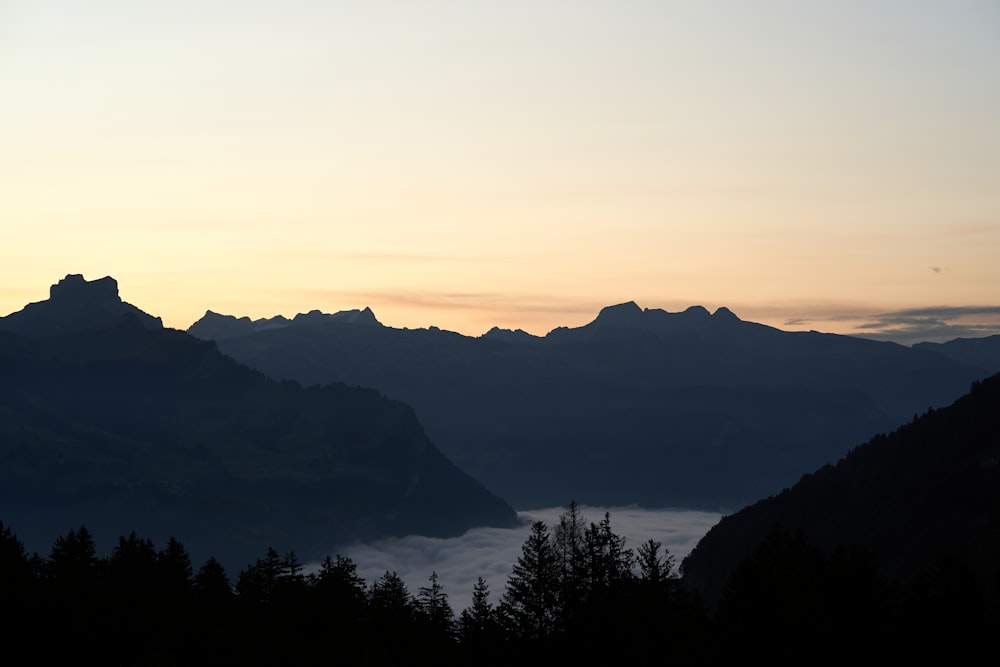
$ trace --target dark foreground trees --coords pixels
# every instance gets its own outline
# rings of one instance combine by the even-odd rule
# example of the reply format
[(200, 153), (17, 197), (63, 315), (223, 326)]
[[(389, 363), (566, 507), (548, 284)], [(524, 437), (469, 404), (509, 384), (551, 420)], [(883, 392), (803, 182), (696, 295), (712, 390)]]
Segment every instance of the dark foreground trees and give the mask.
[(1000, 580), (981, 582), (959, 561), (939, 559), (911, 581), (885, 579), (871, 555), (851, 548), (822, 552), (801, 533), (786, 534), (778, 526), (736, 572), (717, 610), (707, 611), (677, 571), (672, 554), (652, 539), (632, 550), (612, 529), (609, 514), (592, 524), (572, 502), (554, 527), (535, 522), (500, 596), (494, 597), (483, 577), (474, 586), (472, 604), (455, 616), (436, 571), (414, 595), (395, 571), (366, 584), (349, 558), (329, 557), (308, 573), (292, 551), (282, 556), (272, 548), (231, 579), (215, 558), (194, 569), (180, 541), (171, 538), (162, 549), (134, 533), (121, 538), (104, 557), (83, 525), (56, 539), (47, 557), (27, 554), (15, 534), (0, 522), (0, 595), (9, 619), (0, 628), (0, 664), (78, 662), (81, 655), (111, 665), (267, 665), (311, 662), (374, 665), (505, 665), (542, 659), (555, 663), (668, 663), (678, 665), (732, 664), (758, 655), (778, 664), (840, 664), (859, 655), (896, 661), (971, 659), (1000, 638)]

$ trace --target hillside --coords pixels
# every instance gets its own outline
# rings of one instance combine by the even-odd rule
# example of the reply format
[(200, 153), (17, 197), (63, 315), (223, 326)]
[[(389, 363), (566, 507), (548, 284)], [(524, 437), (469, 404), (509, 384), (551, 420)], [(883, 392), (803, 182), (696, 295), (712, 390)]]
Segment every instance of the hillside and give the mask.
[(682, 563), (686, 579), (702, 592), (707, 601), (716, 601), (738, 564), (752, 552), (776, 524), (789, 533), (800, 529), (807, 539), (827, 551), (837, 546), (863, 548), (877, 559), (885, 577), (904, 580), (943, 556), (968, 566), (985, 586), (1000, 579), (1000, 375), (995, 375), (972, 386), (971, 391), (946, 407), (929, 411), (887, 435), (880, 433), (835, 463), (803, 476), (797, 484), (720, 520)]
[[(475, 525), (511, 526), (516, 516), (508, 505), (446, 459), (427, 437), (411, 407), (373, 391), (334, 384), (304, 388), (295, 382), (277, 382), (222, 355), (216, 346), (180, 331), (154, 326), (127, 304), (116, 306), (106, 279), (67, 291), (53, 289), (53, 297), (0, 320), (0, 517), (32, 547), (50, 544), (55, 537), (84, 524), (103, 545), (135, 529), (162, 543), (171, 535), (185, 535), (191, 553), (201, 559), (211, 554), (237, 568), (269, 546), (282, 545), (306, 557), (321, 556), (349, 540), (403, 534), (456, 535)], [(61, 323), (53, 328), (36, 326), (41, 321)]]

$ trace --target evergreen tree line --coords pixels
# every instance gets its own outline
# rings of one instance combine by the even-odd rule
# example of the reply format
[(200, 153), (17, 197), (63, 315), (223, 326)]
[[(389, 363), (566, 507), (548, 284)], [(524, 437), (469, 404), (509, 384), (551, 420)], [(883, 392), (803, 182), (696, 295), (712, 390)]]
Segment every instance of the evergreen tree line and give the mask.
[(196, 572), (182, 544), (172, 537), (162, 549), (134, 533), (120, 538), (108, 556), (99, 558), (93, 538), (84, 526), (56, 539), (47, 558), (27, 553), (17, 536), (0, 522), (0, 594), (9, 619), (0, 629), (0, 663), (47, 663), (88, 657), (106, 664), (143, 665), (336, 663), (370, 665), (508, 664), (527, 659), (670, 663), (684, 665), (730, 664), (757, 655), (779, 664), (836, 664), (862, 655), (887, 659), (971, 658), (1000, 638), (1000, 578), (987, 587), (955, 560), (940, 560), (906, 584), (884, 578), (872, 556), (860, 550), (820, 551), (801, 534), (776, 529), (736, 571), (718, 607), (709, 610), (686, 584), (670, 551), (652, 539), (631, 550), (612, 529), (608, 513), (597, 523), (588, 522), (572, 502), (553, 527), (535, 521), (496, 603), (486, 580), (478, 578), (470, 606), (455, 614), (436, 572), (413, 594), (395, 571), (366, 584), (350, 557), (327, 556), (316, 570), (307, 574), (293, 551), (282, 555), (272, 548), (232, 579), (218, 561), (210, 557)]

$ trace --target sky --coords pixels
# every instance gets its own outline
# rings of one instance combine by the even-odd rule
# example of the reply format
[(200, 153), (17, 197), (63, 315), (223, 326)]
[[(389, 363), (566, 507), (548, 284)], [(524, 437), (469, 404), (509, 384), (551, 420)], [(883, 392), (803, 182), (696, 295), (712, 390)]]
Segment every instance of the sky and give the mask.
[[(557, 507), (519, 512), (520, 526), (512, 529), (494, 528), (475, 528), (455, 538), (436, 538), (414, 535), (349, 546), (338, 554), (350, 558), (357, 566), (357, 572), (369, 585), (387, 572), (394, 572), (402, 578), (411, 594), (417, 595), (421, 586), (428, 586), (431, 574), (436, 573), (456, 616), (471, 604), (472, 592), (478, 578), (482, 577), (488, 585), (491, 603), (496, 604), (501, 598), (513, 565), (522, 552), (522, 547), (530, 532), (531, 523), (542, 520), (552, 532), (567, 508)], [(605, 507), (579, 506), (586, 524), (598, 523), (608, 514), (612, 531), (625, 539), (625, 547), (634, 550), (651, 539), (660, 543), (678, 567), (700, 539), (723, 517), (715, 513), (667, 508)], [(307, 563), (305, 570), (316, 571), (318, 563)]]
[(123, 299), (183, 330), (208, 311), (254, 318), (369, 307), (389, 327), (439, 327), (477, 336), (496, 326), (542, 335), (558, 326), (583, 326), (604, 306), (633, 300), (644, 308), (728, 307), (742, 318), (790, 330), (816, 330), (911, 341), (1000, 334), (1000, 3), (994, 0), (732, 1), (547, 0), (488, 2), (177, 0), (0, 0), (0, 316), (47, 297), (49, 286), (69, 273), (117, 278)]

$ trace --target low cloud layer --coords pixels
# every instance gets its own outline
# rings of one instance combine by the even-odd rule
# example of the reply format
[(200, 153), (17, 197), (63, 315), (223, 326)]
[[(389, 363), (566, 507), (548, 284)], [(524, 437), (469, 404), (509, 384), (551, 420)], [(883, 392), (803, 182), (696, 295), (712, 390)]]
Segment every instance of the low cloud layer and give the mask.
[[(349, 557), (358, 565), (358, 574), (370, 583), (389, 571), (395, 571), (406, 583), (411, 593), (416, 596), (421, 586), (426, 586), (432, 572), (436, 572), (456, 615), (470, 605), (473, 587), (481, 575), (489, 585), (492, 602), (497, 602), (502, 594), (507, 578), (534, 521), (542, 520), (553, 529), (565, 507), (520, 512), (521, 526), (511, 529), (481, 528), (472, 530), (460, 537), (445, 539), (416, 536), (382, 540), (371, 544), (358, 544), (343, 550), (340, 555)], [(688, 510), (650, 510), (631, 507), (603, 508), (584, 506), (580, 509), (588, 522), (597, 523), (609, 512), (612, 530), (626, 539), (626, 546), (634, 549), (650, 538), (661, 542), (676, 558), (677, 564), (691, 551), (703, 535), (721, 518), (721, 514)]]

